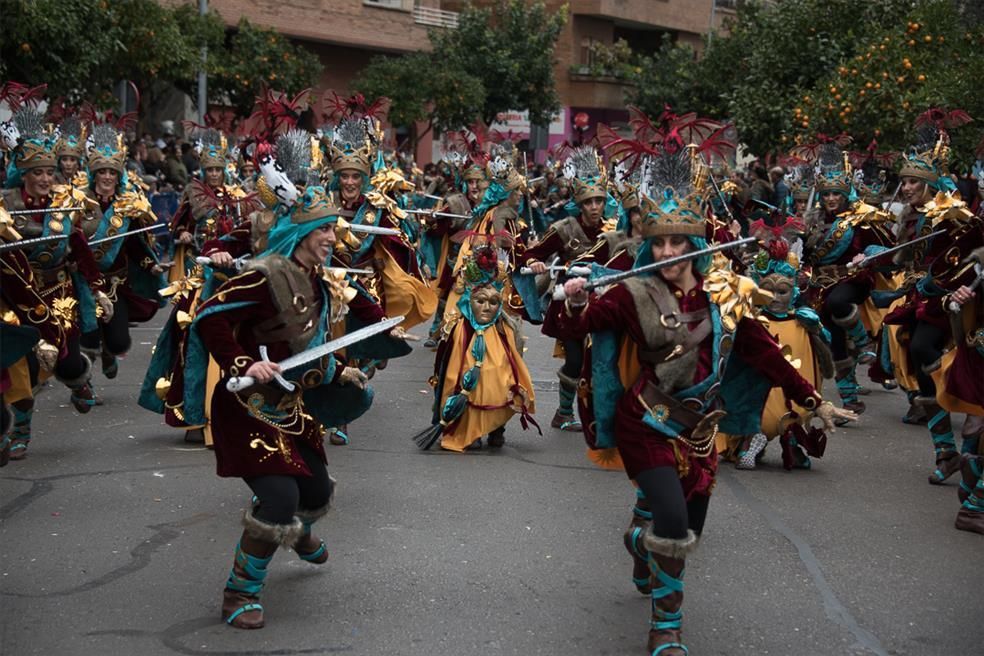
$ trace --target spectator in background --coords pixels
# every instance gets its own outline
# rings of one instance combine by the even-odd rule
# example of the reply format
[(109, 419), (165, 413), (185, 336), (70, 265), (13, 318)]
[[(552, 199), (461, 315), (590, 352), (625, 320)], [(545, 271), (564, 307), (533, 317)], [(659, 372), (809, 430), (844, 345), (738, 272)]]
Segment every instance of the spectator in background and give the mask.
[(126, 170), (135, 172), (138, 176), (142, 178), (147, 175), (146, 169), (144, 165), (148, 153), (146, 143), (141, 140), (135, 140), (130, 144), (128, 152), (128, 158), (126, 162)]
[(157, 142), (152, 141), (148, 134), (145, 139), (146, 149), (146, 156), (143, 162), (144, 169), (147, 175), (151, 175), (158, 176), (162, 173), (165, 157), (163, 149), (166, 145), (160, 140)]
[(749, 201), (763, 201), (771, 205), (775, 195), (775, 191), (770, 181), (768, 172), (762, 164), (756, 162), (752, 168), (752, 181), (749, 187)]
[(784, 180), (785, 172), (782, 167), (776, 166), (769, 170), (769, 178), (773, 186), (774, 190), (773, 200), (771, 202), (774, 206), (784, 211), (788, 211), (790, 189)]
[(176, 189), (180, 190), (188, 183), (189, 175), (187, 168), (180, 157), (178, 156), (177, 145), (173, 143), (167, 146), (165, 150), (165, 160), (163, 166), (163, 173), (166, 182), (172, 185)]
[(181, 158), (186, 170), (189, 175), (194, 175), (200, 168), (198, 156), (192, 144), (185, 142), (181, 144)]

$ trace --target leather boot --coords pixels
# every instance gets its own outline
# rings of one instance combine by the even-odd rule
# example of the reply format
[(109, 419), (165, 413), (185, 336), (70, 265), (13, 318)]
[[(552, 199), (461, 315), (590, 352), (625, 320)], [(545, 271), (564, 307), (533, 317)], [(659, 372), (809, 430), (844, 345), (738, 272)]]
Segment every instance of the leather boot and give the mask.
[(984, 478), (978, 478), (973, 488), (973, 490), (963, 502), (956, 519), (955, 524), (955, 529), (974, 532), (984, 535)]
[(312, 525), (327, 514), (330, 507), (330, 497), (329, 502), (321, 508), (310, 510), (298, 510), (295, 517), (301, 521), (303, 527), (301, 535), (293, 545), (293, 549), (300, 559), (313, 564), (323, 564), (328, 560), (329, 556), (325, 543), (312, 533)]
[(70, 402), (80, 414), (88, 413), (91, 409), (97, 403), (95, 395), (91, 387), (90, 383), (92, 364), (88, 356), (83, 352), (81, 356), (85, 363), (85, 371), (75, 379), (65, 379), (58, 377), (59, 380), (71, 390)]
[[(856, 365), (852, 359), (848, 358), (843, 360), (834, 361), (835, 373), (835, 381), (842, 403), (843, 408), (861, 415), (866, 409), (865, 404), (860, 400), (858, 395), (859, 387), (856, 382), (854, 373)], [(835, 420), (835, 425), (842, 426), (846, 424), (848, 420)]]
[(682, 610), (684, 583), (685, 557), (696, 548), (698, 539), (694, 531), (689, 531), (686, 539), (673, 539), (660, 537), (653, 534), (651, 528), (644, 535), (643, 543), (649, 552), (649, 564), (654, 587), (651, 593), (652, 607), (650, 628), (647, 648), (652, 656), (686, 656), (688, 652), (682, 641)]
[(915, 402), (923, 406), (929, 420), (927, 424), (933, 443), (935, 455), (935, 468), (928, 478), (930, 484), (938, 485), (942, 483), (960, 469), (960, 455), (957, 450), (952, 429), (950, 413), (940, 407), (935, 398), (921, 396), (916, 398)]
[(279, 546), (287, 547), (296, 543), (303, 529), (301, 521), (295, 518), (291, 525), (270, 524), (254, 517), (248, 508), (244, 514), (244, 531), (236, 548), (233, 566), (223, 592), (222, 619), (231, 626), (243, 629), (258, 629), (264, 626), (263, 608), (259, 601), (259, 596), (264, 586), (268, 566)]
[(982, 477), (982, 463), (984, 463), (984, 458), (966, 453), (961, 455), (960, 469), (961, 475), (961, 479), (958, 489), (958, 497), (961, 503), (966, 502), (968, 498), (973, 492), (977, 482)]
[(623, 542), (633, 561), (632, 579), (636, 588), (641, 594), (650, 595), (652, 587), (648, 559), (649, 555), (642, 543), (644, 533), (651, 523), (652, 516), (647, 499), (637, 487), (636, 492), (637, 497), (629, 525), (623, 536)]
[(494, 429), (488, 434), (487, 442), (489, 449), (499, 449), (503, 447), (505, 442), (504, 433), (505, 429), (504, 425)]
[(843, 318), (831, 317), (833, 322), (844, 329), (847, 339), (848, 350), (859, 364), (869, 364), (875, 360), (876, 354), (872, 347), (871, 340), (861, 320), (859, 309), (857, 305), (852, 305), (852, 309), (849, 315)]
[(113, 379), (117, 376), (119, 368), (119, 361), (117, 357), (104, 349), (100, 354), (101, 365), (104, 376), (108, 379)]
[(24, 399), (10, 406), (13, 416), (13, 423), (9, 437), (10, 441), (6, 451), (10, 460), (23, 460), (27, 454), (27, 450), (31, 437), (31, 426), (34, 403), (33, 399)]
[(574, 415), (574, 406), (577, 390), (577, 380), (565, 375), (561, 369), (557, 373), (559, 380), (559, 406), (551, 422), (551, 426), (563, 431), (578, 432), (582, 430), (581, 424)]

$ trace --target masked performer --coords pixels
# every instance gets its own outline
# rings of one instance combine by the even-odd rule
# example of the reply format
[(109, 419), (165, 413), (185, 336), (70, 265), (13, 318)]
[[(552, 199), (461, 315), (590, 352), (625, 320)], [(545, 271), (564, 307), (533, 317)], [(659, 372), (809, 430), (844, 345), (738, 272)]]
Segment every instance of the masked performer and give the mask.
[(460, 452), (479, 444), (483, 436), (487, 436), (490, 449), (503, 447), (505, 425), (514, 414), (519, 414), (525, 429), (534, 411), (534, 397), (532, 381), (522, 357), (513, 320), (504, 312), (502, 291), (506, 277), (506, 261), (491, 244), (473, 245), (470, 258), (461, 269), (457, 284), (458, 298), (456, 307), (446, 312), (441, 341), (435, 361), (435, 374), (430, 381), (435, 389), (434, 424), (414, 438), (420, 447), (428, 448), (439, 439), (442, 448)]

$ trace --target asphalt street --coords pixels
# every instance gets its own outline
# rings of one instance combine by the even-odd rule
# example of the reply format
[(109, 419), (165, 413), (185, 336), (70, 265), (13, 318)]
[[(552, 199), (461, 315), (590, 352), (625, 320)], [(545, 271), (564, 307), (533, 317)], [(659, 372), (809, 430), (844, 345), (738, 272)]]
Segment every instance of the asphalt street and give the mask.
[[(227, 628), (219, 618), (221, 595), (249, 493), (242, 481), (215, 477), (212, 452), (183, 444), (182, 435), (136, 405), (136, 396), (161, 318), (134, 331), (134, 345), (116, 380), (94, 379), (106, 404), (83, 416), (72, 411), (65, 387), (52, 387), (40, 395), (29, 457), (0, 470), (0, 655), (77, 654), (382, 654), (446, 656), (500, 654), (547, 655), (644, 654), (650, 602), (630, 584), (631, 563), (620, 542), (634, 496), (624, 474), (597, 470), (586, 460), (581, 436), (548, 428), (557, 400), (551, 345), (543, 336), (530, 335), (527, 357), (535, 382), (542, 437), (511, 422), (502, 453), (418, 452), (409, 438), (429, 420), (432, 353), (420, 347), (375, 376), (376, 405), (351, 428), (352, 445), (328, 448), (330, 469), (339, 482), (335, 509), (317, 528), (332, 553), (327, 565), (313, 566), (282, 550), (275, 556), (263, 597), (268, 627), (256, 632)], [(926, 484), (933, 456), (926, 429), (903, 425), (904, 397), (878, 388), (867, 399), (869, 408), (859, 424), (832, 434), (826, 456), (809, 471), (784, 472), (772, 447), (760, 469), (744, 473), (723, 465), (700, 548), (687, 564), (684, 634), (692, 655), (983, 654), (982, 591), (984, 587), (984, 536), (956, 531), (952, 526), (958, 507), (955, 482), (940, 488)]]

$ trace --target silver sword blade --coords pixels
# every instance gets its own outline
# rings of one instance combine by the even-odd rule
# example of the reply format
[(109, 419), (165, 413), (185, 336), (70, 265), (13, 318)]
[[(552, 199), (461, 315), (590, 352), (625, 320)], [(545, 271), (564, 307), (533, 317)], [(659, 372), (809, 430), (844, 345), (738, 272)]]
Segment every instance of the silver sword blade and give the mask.
[(97, 245), (102, 243), (124, 238), (128, 236), (158, 230), (166, 230), (168, 226), (162, 225), (155, 225), (133, 230), (102, 238), (88, 242), (90, 246)]
[(36, 245), (61, 240), (69, 237), (69, 234), (61, 234), (15, 241), (7, 243), (0, 244), (0, 253), (13, 250), (30, 247)]
[(24, 215), (43, 213), (53, 213), (79, 211), (86, 209), (80, 206), (74, 206), (72, 207), (61, 207), (38, 209), (30, 209), (7, 211), (11, 216)]
[(404, 315), (386, 319), (347, 334), (337, 339), (329, 341), (322, 345), (294, 355), (278, 363), (283, 372), (303, 364), (317, 360), (324, 356), (383, 332), (387, 332), (404, 321)]
[(353, 232), (365, 234), (398, 236), (402, 234), (400, 230), (377, 226), (358, 224), (351, 224), (347, 227)]

